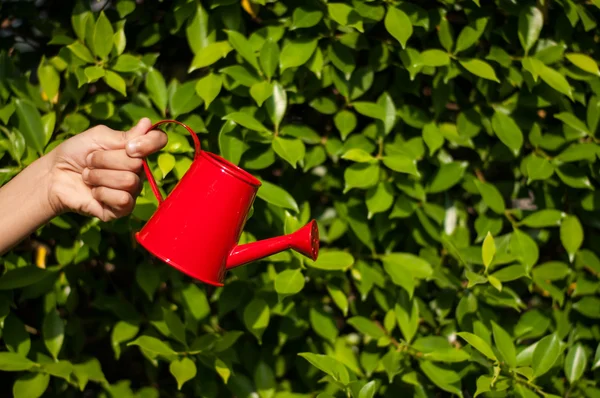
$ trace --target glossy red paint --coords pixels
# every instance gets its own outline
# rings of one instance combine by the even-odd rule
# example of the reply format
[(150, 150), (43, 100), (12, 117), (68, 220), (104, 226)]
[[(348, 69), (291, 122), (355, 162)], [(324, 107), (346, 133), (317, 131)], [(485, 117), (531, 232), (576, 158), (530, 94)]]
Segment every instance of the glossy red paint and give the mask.
[(217, 286), (223, 286), (223, 281), (227, 270), (289, 249), (294, 250), (314, 260), (318, 258), (319, 244), (318, 226), (314, 220), (292, 234), (237, 246), (248, 214), (262, 183), (249, 173), (218, 155), (201, 150), (198, 136), (185, 124), (172, 120), (164, 120), (153, 125), (149, 131), (164, 123), (176, 123), (186, 128), (194, 140), (195, 154), (190, 168), (167, 197), (163, 199), (145, 159), (142, 164), (150, 185), (159, 203), (158, 209), (140, 231), (136, 233), (136, 240), (153, 255), (182, 272), (200, 281)]

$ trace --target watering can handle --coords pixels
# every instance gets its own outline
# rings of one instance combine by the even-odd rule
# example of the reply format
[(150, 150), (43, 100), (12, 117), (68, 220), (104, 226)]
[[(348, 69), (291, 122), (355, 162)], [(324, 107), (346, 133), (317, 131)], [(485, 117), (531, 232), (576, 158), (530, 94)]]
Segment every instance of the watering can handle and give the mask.
[[(182, 126), (188, 130), (192, 137), (194, 142), (195, 152), (194, 159), (200, 154), (200, 142), (196, 134), (191, 128), (184, 124), (175, 120), (163, 120), (154, 124), (148, 131), (151, 131), (155, 129), (160, 125), (166, 123), (174, 123), (178, 124)], [(142, 158), (143, 165), (146, 176), (153, 192), (157, 199), (160, 205), (164, 201), (153, 176), (148, 166), (146, 159)]]

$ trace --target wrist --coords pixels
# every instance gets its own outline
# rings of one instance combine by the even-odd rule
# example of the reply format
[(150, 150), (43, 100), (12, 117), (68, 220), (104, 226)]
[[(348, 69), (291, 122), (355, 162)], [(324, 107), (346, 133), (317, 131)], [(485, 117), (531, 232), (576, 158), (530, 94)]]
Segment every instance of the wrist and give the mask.
[(44, 214), (46, 214), (49, 219), (53, 218), (65, 212), (60, 200), (59, 199), (58, 185), (56, 179), (56, 156), (54, 151), (51, 151), (38, 159), (29, 166), (33, 168), (33, 171), (36, 176), (36, 180), (39, 181), (39, 187), (40, 191), (39, 200), (40, 201), (39, 205)]

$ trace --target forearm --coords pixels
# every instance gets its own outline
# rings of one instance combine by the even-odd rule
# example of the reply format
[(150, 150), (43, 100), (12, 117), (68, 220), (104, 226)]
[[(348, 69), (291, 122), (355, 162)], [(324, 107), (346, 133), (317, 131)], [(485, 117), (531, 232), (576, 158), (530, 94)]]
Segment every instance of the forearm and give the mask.
[(53, 161), (50, 154), (38, 159), (27, 167), (0, 189), (0, 256), (5, 253), (41, 226), (46, 223), (57, 215), (50, 203), (49, 197), (50, 177)]

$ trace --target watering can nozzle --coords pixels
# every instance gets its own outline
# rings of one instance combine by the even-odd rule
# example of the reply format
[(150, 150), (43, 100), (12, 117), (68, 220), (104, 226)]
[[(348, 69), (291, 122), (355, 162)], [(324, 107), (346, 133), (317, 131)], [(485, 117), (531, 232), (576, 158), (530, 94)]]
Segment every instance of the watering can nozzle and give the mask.
[(226, 268), (231, 269), (272, 255), (286, 250), (291, 249), (313, 260), (317, 260), (319, 249), (319, 235), (317, 221), (313, 220), (294, 233), (237, 246), (232, 250), (228, 258)]

